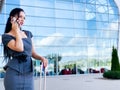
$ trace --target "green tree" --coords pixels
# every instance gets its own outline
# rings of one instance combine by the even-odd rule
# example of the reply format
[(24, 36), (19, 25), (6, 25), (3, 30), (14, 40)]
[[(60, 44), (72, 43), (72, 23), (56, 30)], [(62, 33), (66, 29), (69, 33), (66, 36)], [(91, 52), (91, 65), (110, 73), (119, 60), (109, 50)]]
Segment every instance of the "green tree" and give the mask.
[(113, 47), (112, 49), (112, 53), (111, 66), (111, 71), (119, 71), (120, 70), (119, 67), (120, 69), (119, 65), (119, 61), (117, 49)]

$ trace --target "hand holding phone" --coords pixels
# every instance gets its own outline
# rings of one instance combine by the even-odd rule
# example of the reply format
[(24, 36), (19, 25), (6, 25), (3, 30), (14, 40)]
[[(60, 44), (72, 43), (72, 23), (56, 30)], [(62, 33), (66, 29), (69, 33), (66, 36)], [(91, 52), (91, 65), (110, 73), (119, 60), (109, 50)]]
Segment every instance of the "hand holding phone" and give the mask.
[(16, 22), (17, 18), (16, 20), (16, 17), (14, 17), (11, 19), (11, 23), (14, 22)]
[(13, 30), (16, 32), (20, 30), (19, 24), (16, 17), (12, 17), (11, 19), (12, 29)]

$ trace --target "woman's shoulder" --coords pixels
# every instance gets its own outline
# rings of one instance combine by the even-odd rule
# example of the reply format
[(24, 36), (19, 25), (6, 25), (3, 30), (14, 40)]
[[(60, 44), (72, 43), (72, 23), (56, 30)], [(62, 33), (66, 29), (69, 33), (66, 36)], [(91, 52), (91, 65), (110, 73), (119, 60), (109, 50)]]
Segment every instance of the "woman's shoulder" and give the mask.
[(2, 34), (2, 38), (15, 38), (15, 37), (7, 33), (3, 33), (5, 34)]
[(27, 34), (32, 32), (29, 32), (31, 31), (26, 30), (21, 30)]
[(6, 33), (4, 34), (2, 34), (2, 43), (6, 45), (7, 45), (7, 43), (11, 40), (16, 38), (14, 37), (13, 36)]
[(21, 30), (25, 32), (28, 37), (33, 37), (32, 33), (30, 32), (32, 31), (25, 30)]

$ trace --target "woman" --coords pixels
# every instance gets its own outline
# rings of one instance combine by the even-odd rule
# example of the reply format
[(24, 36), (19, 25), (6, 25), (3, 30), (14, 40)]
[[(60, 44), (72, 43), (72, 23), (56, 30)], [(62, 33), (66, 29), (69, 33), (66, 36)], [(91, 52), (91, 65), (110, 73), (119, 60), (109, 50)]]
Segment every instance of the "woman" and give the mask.
[(34, 59), (41, 60), (43, 63), (44, 67), (46, 67), (48, 63), (47, 61), (48, 60), (43, 57), (37, 54), (34, 49), (32, 41), (32, 33), (30, 31), (22, 30), (21, 31), (21, 27), (24, 23), (25, 17), (25, 13), (23, 9), (19, 8), (16, 8), (11, 11), (8, 19), (6, 25), (5, 31), (3, 35), (2, 36), (2, 42), (4, 46), (4, 57), (8, 62), (4, 68), (6, 70), (6, 74), (4, 80), (4, 82), (5, 90), (34, 90), (33, 84), (34, 86), (33, 79), (33, 68), (32, 61), (31, 57), (36, 58)]

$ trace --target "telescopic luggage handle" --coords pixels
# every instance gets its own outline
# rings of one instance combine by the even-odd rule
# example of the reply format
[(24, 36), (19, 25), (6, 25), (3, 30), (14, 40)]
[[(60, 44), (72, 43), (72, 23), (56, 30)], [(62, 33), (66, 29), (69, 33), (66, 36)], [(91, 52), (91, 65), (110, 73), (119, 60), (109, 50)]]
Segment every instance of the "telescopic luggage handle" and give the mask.
[[(44, 66), (42, 62), (40, 62), (40, 90), (46, 90), (46, 68)], [(42, 77), (42, 75), (44, 76)], [(44, 79), (42, 80), (42, 78)], [(44, 73), (43, 72), (44, 72)], [(42, 73), (43, 73), (43, 74)], [(43, 81), (44, 80), (44, 81)]]

